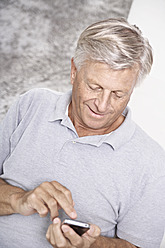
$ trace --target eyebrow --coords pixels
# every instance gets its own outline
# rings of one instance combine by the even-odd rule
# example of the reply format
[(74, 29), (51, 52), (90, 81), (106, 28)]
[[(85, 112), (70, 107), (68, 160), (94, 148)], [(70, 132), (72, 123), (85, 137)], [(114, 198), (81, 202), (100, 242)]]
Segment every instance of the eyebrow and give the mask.
[(87, 82), (89, 82), (96, 85), (100, 85), (94, 80), (89, 78), (86, 78)]

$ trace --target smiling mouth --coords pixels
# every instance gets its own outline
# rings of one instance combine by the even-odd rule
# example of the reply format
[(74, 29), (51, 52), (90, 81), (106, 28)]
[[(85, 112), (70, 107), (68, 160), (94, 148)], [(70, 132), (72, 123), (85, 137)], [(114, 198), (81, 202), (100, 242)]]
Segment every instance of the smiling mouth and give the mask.
[(93, 116), (100, 117), (100, 118), (105, 116), (105, 114), (95, 113), (97, 112), (93, 111), (88, 105), (88, 107)]

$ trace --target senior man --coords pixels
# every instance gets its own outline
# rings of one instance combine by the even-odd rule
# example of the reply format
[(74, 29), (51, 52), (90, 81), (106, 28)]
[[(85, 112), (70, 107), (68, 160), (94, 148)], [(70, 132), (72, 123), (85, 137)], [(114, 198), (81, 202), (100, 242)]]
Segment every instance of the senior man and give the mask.
[[(9, 248), (28, 247), (43, 248), (49, 247), (82, 248), (122, 248), (132, 247), (151, 248), (159, 248), (163, 236), (165, 219), (165, 200), (164, 196), (165, 188), (165, 151), (154, 141), (136, 124), (131, 119), (131, 112), (127, 105), (135, 86), (142, 81), (150, 71), (152, 64), (152, 50), (147, 39), (143, 37), (140, 30), (123, 19), (108, 19), (89, 26), (80, 36), (74, 56), (71, 61), (71, 75), (72, 91), (63, 94), (44, 89), (38, 89), (32, 90), (22, 95), (10, 109), (1, 125), (0, 134), (0, 224), (0, 240), (2, 247)], [(91, 229), (81, 236), (74, 232), (72, 228), (62, 223), (68, 215), (72, 219), (76, 219), (91, 223)]]

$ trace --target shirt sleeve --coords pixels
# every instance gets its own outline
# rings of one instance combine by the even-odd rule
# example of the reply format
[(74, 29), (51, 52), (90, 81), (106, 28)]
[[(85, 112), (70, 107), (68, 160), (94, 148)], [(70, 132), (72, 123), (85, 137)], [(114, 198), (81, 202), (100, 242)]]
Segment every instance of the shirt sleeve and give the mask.
[(135, 204), (130, 208), (118, 225), (117, 230), (117, 236), (122, 239), (124, 239), (137, 246), (143, 248), (159, 248), (164, 235), (165, 223), (165, 175), (163, 175), (157, 179), (153, 182), (145, 186), (144, 192), (140, 199), (139, 198)]
[(19, 123), (19, 100), (17, 100), (11, 107), (3, 120), (0, 124), (0, 174), (4, 173), (3, 172), (3, 163), (8, 156), (10, 156), (10, 139), (15, 130)]

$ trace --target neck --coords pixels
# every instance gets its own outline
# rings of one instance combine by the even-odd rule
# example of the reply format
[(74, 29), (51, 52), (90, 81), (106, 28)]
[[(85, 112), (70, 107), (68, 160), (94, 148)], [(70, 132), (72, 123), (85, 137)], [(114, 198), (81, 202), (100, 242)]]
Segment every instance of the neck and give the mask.
[(75, 117), (73, 113), (71, 103), (70, 104), (68, 110), (68, 115), (70, 118), (74, 126), (79, 137), (89, 136), (98, 135), (102, 135), (110, 133), (118, 128), (123, 122), (125, 118), (123, 115), (120, 115), (115, 122), (113, 122), (110, 126), (99, 129), (95, 129), (89, 128), (90, 127), (84, 125), (80, 122), (79, 122), (78, 118)]

